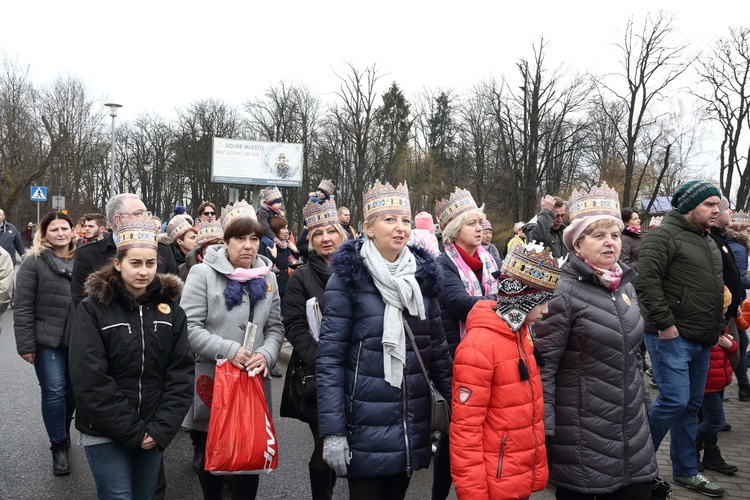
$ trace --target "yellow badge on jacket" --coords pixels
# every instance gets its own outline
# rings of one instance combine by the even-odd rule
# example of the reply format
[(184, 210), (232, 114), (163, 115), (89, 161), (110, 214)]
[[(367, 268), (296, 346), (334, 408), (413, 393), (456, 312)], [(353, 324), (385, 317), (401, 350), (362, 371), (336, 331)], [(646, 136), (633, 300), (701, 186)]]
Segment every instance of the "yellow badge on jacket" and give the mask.
[(160, 303), (157, 307), (158, 311), (164, 314), (168, 314), (171, 312), (171, 308), (168, 304), (164, 303)]
[(622, 294), (623, 301), (629, 306), (631, 306), (631, 300), (629, 296), (624, 292)]
[(272, 290), (272, 286), (270, 282), (266, 282), (267, 286), (267, 292), (271, 292)]

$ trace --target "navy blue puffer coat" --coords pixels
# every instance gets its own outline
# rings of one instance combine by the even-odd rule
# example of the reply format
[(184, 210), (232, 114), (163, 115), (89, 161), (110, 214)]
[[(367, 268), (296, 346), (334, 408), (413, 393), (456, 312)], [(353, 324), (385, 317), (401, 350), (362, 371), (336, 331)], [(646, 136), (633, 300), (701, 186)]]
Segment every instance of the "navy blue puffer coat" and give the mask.
[[(352, 457), (346, 477), (373, 477), (406, 473), (429, 466), (431, 456), (430, 431), (430, 398), (428, 384), (407, 336), (404, 376), (401, 388), (393, 388), (384, 379), (382, 342), (384, 303), (360, 254), (362, 241), (354, 240), (342, 244), (331, 263), (332, 275), (327, 284), (320, 340), (317, 352), (317, 376), (319, 427), (321, 436), (347, 436)], [(440, 273), (434, 261), (425, 250), (409, 247), (417, 261), (416, 277), (422, 291), (426, 316), (425, 321), (408, 315), (407, 320), (415, 337), (419, 353), (437, 388), (446, 398), (450, 398), (452, 362), (440, 319), (439, 297), (441, 286)]]

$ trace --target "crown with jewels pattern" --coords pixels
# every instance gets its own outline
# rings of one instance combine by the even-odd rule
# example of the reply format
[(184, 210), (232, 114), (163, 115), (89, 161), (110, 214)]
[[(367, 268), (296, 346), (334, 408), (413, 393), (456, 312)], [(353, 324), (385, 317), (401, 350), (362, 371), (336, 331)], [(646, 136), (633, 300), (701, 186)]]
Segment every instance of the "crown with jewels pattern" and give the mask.
[(157, 250), (158, 246), (157, 239), (157, 235), (159, 231), (159, 225), (149, 216), (145, 214), (140, 216), (134, 216), (127, 218), (121, 222), (117, 232), (117, 251), (119, 252), (134, 248), (149, 248)]
[(729, 226), (734, 227), (750, 227), (750, 214), (744, 211), (737, 211), (732, 214), (730, 219)]
[(502, 263), (501, 274), (508, 276), (526, 286), (539, 290), (551, 293), (556, 289), (561, 271), (561, 262), (552, 256), (549, 251), (544, 249), (543, 245), (534, 243), (524, 244), (516, 242), (511, 248)]
[(284, 199), (279, 189), (275, 186), (271, 186), (261, 190), (259, 194), (260, 198), (263, 203), (269, 204), (274, 201)]
[(331, 179), (323, 179), (318, 186), (318, 189), (324, 192), (329, 197), (332, 195), (336, 187), (336, 183)]
[(187, 231), (193, 228), (193, 227), (189, 220), (183, 215), (175, 215), (169, 222), (166, 227), (166, 232), (169, 238), (174, 242), (182, 235)]
[(317, 228), (332, 224), (339, 223), (336, 205), (334, 201), (329, 199), (321, 203), (309, 201), (303, 208), (303, 216), (305, 224), (309, 232)]
[(245, 200), (235, 202), (233, 205), (228, 205), (222, 209), (220, 219), (223, 230), (225, 232), (230, 224), (234, 221), (241, 218), (250, 218), (257, 221), (256, 213), (253, 207), (248, 204)]
[(583, 189), (573, 193), (568, 203), (568, 208), (570, 221), (583, 217), (594, 215), (602, 215), (614, 217), (619, 220), (621, 216), (619, 197), (617, 193), (614, 189), (607, 187), (609, 186), (605, 183), (598, 187), (594, 185), (588, 193)]
[(444, 199), (436, 204), (436, 218), (441, 230), (443, 229), (453, 220), (459, 215), (465, 212), (478, 209), (477, 205), (469, 191), (456, 187), (454, 191), (448, 199)]
[(363, 200), (364, 204), (364, 220), (370, 221), (379, 216), (387, 214), (411, 216), (411, 212), (408, 188), (406, 183), (400, 183), (395, 188), (389, 183), (381, 184), (378, 179), (364, 196)]
[(649, 228), (652, 228), (660, 225), (663, 220), (663, 216), (654, 216), (656, 217), (652, 217), (649, 223)]
[(197, 227), (197, 231), (196, 246), (199, 246), (208, 241), (215, 239), (223, 240), (223, 230), (222, 223), (217, 220), (210, 222), (200, 222)]

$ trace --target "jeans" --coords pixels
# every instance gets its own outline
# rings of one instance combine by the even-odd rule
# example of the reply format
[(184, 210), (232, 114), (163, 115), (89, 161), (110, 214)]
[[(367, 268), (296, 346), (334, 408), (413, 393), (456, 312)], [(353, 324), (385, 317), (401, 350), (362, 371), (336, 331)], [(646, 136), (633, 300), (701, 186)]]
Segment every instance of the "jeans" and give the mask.
[(746, 355), (748, 348), (748, 334), (746, 330), (738, 330), (738, 336), (739, 352), (740, 358), (735, 372), (738, 384), (744, 385), (748, 385), (750, 382), (748, 379), (747, 370), (747, 360)]
[(705, 393), (704, 395), (702, 409), (703, 420), (698, 427), (696, 442), (703, 443), (706, 448), (713, 448), (717, 446), (717, 434), (721, 431), (725, 424), (725, 416), (723, 406), (723, 398), (724, 390), (719, 392)]
[(150, 500), (154, 498), (155, 491), (163, 453), (155, 447), (149, 450), (127, 448), (117, 443), (112, 442), (98, 445), (85, 446), (85, 451), (96, 486), (98, 498), (110, 500)]
[(68, 439), (69, 426), (75, 407), (75, 401), (68, 368), (68, 348), (53, 348), (38, 346), (35, 355), (34, 367), (41, 388), (42, 412), (45, 427), (51, 443), (56, 444)]
[(674, 477), (690, 477), (697, 475), (695, 445), (697, 430), (697, 413), (702, 404), (709, 362), (710, 347), (685, 340), (681, 335), (672, 339), (660, 339), (657, 334), (649, 333), (644, 336), (651, 361), (655, 380), (658, 386), (658, 395), (649, 414), (652, 440), (656, 451), (669, 430), (671, 438), (670, 455)]

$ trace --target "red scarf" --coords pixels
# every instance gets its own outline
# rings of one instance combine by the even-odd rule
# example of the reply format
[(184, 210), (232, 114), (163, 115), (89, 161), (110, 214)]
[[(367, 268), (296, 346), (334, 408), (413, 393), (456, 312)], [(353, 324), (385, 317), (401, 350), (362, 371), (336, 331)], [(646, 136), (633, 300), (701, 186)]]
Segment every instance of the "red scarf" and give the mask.
[(483, 267), (483, 263), (475, 251), (473, 256), (470, 255), (459, 246), (458, 245), (454, 245), (459, 254), (464, 261), (475, 274), (481, 282), (481, 272)]

